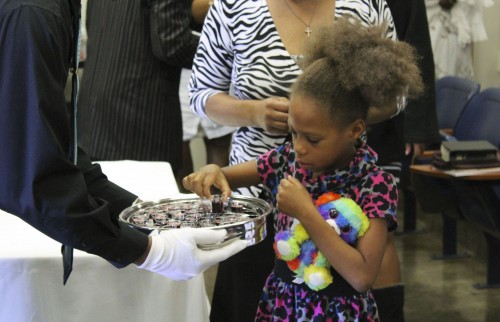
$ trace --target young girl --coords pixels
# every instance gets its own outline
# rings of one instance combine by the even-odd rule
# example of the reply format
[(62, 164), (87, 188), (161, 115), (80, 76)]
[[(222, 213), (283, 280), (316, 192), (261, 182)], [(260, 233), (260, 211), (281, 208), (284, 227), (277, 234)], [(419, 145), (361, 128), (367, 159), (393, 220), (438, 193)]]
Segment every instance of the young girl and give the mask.
[[(293, 141), (271, 150), (256, 160), (224, 168), (209, 165), (183, 179), (186, 188), (204, 197), (211, 197), (210, 188), (214, 186), (221, 190), (224, 199), (234, 188), (262, 183), (270, 193), (275, 209), (275, 226), (277, 233), (289, 231), (300, 222), (317, 249), (325, 256), (331, 267), (332, 282), (326, 287), (316, 291), (296, 277), (283, 260), (277, 259), (274, 270), (267, 279), (257, 311), (256, 321), (378, 321), (377, 308), (370, 289), (377, 275), (382, 259), (388, 230), (396, 229), (397, 188), (392, 176), (376, 166), (377, 155), (364, 142), (365, 120), (369, 107), (384, 107), (407, 95), (417, 94), (423, 88), (412, 49), (409, 45), (384, 38), (384, 26), (365, 28), (356, 23), (338, 19), (332, 26), (319, 32), (303, 62), (304, 71), (292, 88), (288, 122)], [(355, 201), (370, 220), (369, 227), (353, 246), (343, 241), (316, 209), (315, 201), (326, 192), (334, 192)]]

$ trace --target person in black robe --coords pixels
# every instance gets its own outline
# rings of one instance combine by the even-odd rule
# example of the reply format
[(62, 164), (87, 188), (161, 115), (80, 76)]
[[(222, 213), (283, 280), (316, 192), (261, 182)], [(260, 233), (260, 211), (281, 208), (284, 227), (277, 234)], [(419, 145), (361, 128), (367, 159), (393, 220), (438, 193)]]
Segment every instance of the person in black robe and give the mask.
[(246, 247), (246, 241), (236, 242), (214, 251), (200, 251), (196, 244), (222, 241), (226, 231), (206, 231), (202, 237), (197, 229), (171, 230), (151, 237), (117, 220), (119, 213), (135, 201), (137, 196), (108, 181), (98, 165), (91, 163), (84, 151), (78, 150), (77, 164), (73, 158), (75, 147), (72, 138), (74, 132), (71, 127), (70, 116), (64, 94), (69, 70), (75, 48), (80, 5), (80, 0), (0, 0), (0, 209), (17, 216), (41, 232), (67, 246), (100, 256), (119, 268), (135, 263), (139, 267), (179, 280), (189, 279), (213, 265)]

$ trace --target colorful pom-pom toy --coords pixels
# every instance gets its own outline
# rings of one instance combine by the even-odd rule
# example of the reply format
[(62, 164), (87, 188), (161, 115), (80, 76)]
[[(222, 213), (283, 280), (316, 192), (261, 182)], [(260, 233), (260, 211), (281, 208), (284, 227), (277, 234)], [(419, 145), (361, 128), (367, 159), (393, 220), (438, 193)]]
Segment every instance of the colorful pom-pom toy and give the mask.
[[(317, 291), (325, 288), (333, 282), (333, 278), (330, 271), (330, 264), (324, 255), (319, 251), (310, 238), (302, 224), (295, 219), (290, 231), (280, 231), (275, 236), (274, 248), (277, 258), (286, 261), (289, 268), (295, 273), (297, 278), (304, 281), (310, 288)], [(355, 245), (358, 238), (364, 235), (369, 226), (369, 220), (358, 205), (351, 199), (332, 192), (328, 192), (320, 196), (317, 200), (315, 204), (322, 217), (331, 225), (344, 241), (351, 245)]]

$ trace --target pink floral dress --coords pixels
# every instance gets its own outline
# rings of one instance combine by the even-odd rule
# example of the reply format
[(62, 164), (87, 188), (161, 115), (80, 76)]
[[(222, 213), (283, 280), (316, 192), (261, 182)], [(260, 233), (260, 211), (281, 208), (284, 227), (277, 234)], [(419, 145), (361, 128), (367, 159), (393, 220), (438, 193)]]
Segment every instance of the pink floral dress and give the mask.
[[(300, 180), (306, 188), (314, 201), (325, 192), (331, 191), (352, 199), (361, 207), (368, 218), (387, 218), (389, 231), (397, 229), (396, 212), (398, 192), (393, 176), (376, 166), (377, 154), (364, 143), (360, 142), (357, 152), (347, 167), (313, 178), (311, 172), (301, 167), (295, 160), (295, 153), (291, 143), (287, 143), (263, 155), (258, 158), (258, 172), (275, 208), (274, 216), (276, 232), (290, 229), (294, 219), (276, 209), (276, 195), (280, 180), (286, 175), (290, 175)], [(256, 321), (379, 321), (377, 307), (371, 291), (360, 293), (353, 289), (342, 276), (332, 269), (333, 282), (328, 288), (318, 291), (311, 290), (307, 285), (294, 283), (291, 272), (282, 261), (276, 260), (275, 268), (266, 281), (256, 314)]]

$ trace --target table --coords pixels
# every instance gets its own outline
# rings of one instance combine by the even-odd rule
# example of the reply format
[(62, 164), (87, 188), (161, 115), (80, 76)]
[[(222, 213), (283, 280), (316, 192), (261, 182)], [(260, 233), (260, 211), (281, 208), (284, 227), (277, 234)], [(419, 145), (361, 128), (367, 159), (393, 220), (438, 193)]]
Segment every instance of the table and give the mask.
[[(15, 216), (0, 211), (0, 321), (19, 322), (29, 321), (44, 322), (100, 322), (128, 321), (197, 322), (209, 321), (209, 305), (202, 273), (192, 280), (178, 282), (154, 273), (138, 269), (133, 264), (123, 269), (116, 269), (104, 259), (75, 249), (73, 273), (64, 287), (62, 282), (63, 274), (60, 244), (39, 232)], [(108, 161), (100, 164), (110, 180), (135, 193), (145, 200), (156, 200), (179, 193), (169, 164), (164, 162)]]
[(414, 189), (419, 196), (423, 209), (428, 212), (440, 212), (443, 220), (442, 229), (442, 240), (443, 250), (442, 255), (432, 256), (439, 259), (448, 258), (455, 258), (469, 256), (466, 252), (464, 255), (457, 254), (457, 220), (465, 218), (480, 227), (488, 223), (482, 216), (488, 216), (483, 208), (474, 206), (474, 210), (469, 214), (465, 209), (471, 209), (470, 203), (467, 203), (467, 208), (463, 207), (465, 199), (460, 197), (457, 193), (456, 186), (464, 184), (474, 186), (473, 193), (468, 194), (469, 199), (472, 198), (477, 201), (477, 205), (487, 206), (484, 201), (479, 200), (481, 193), (477, 191), (477, 186), (486, 186), (500, 180), (500, 168), (496, 167), (477, 169), (458, 169), (444, 170), (438, 169), (430, 164), (423, 164), (419, 165), (411, 165), (410, 168), (413, 173), (417, 175), (413, 179), (413, 185)]
[(409, 169), (415, 173), (431, 177), (446, 179), (458, 178), (464, 180), (479, 181), (500, 180), (500, 168), (491, 168), (459, 170), (441, 170), (436, 168), (431, 165), (426, 164), (424, 165), (411, 165)]

